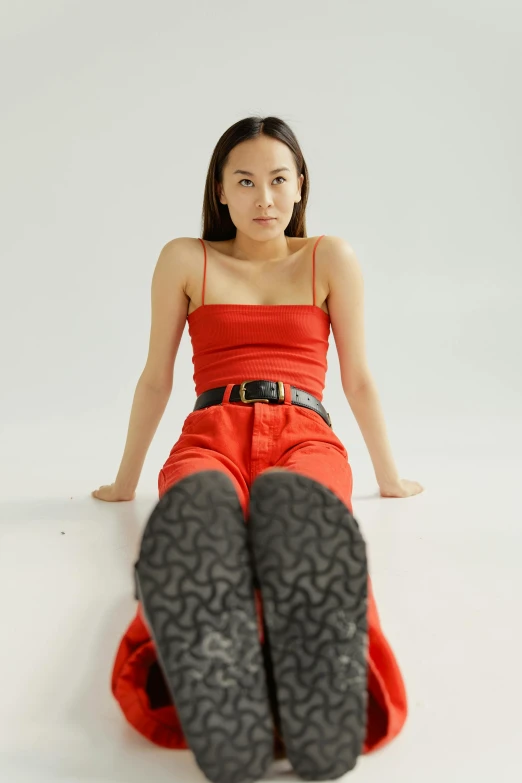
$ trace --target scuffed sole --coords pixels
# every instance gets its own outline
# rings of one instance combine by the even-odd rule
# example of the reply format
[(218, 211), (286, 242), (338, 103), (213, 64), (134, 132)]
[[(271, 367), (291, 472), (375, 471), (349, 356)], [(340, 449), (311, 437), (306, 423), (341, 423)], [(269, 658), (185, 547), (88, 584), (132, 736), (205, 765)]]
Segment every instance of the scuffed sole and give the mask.
[(365, 738), (367, 715), (367, 656), (368, 652), (367, 609), (368, 576), (366, 546), (358, 525), (346, 505), (329, 489), (317, 481), (291, 471), (266, 472), (260, 474), (252, 484), (248, 529), (254, 565), (262, 594), (264, 615), (272, 658), (280, 722), (287, 756), (295, 772), (306, 781), (336, 779), (354, 768)]
[(231, 480), (221, 471), (207, 470), (191, 474), (170, 487), (153, 510), (142, 537), (139, 558), (135, 566), (136, 587), (146, 621), (154, 640), (159, 662), (167, 683), (187, 741), (201, 770), (212, 783), (248, 783), (262, 777), (273, 761), (274, 731), (268, 698), (262, 651), (259, 640), (254, 595), (252, 566), (247, 543), (247, 531), (240, 502)]

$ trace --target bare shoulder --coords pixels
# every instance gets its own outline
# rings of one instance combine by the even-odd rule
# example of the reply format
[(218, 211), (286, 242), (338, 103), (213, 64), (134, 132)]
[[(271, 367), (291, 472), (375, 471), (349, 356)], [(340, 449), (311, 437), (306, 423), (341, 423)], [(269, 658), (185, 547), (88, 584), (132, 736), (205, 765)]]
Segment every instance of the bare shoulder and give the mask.
[(348, 241), (340, 237), (330, 237), (325, 249), (326, 266), (329, 283), (329, 293), (327, 300), (329, 315), (339, 358), (341, 379), (343, 388), (349, 399), (359, 389), (369, 383), (372, 378), (366, 356), (364, 318), (364, 284), (360, 265), (353, 248)]
[(355, 259), (355, 254), (354, 249), (346, 239), (342, 237), (333, 235), (325, 235), (321, 241), (319, 247), (321, 247), (324, 254), (335, 263), (335, 259), (341, 259), (340, 263), (342, 263), (348, 259)]
[(325, 235), (319, 244), (318, 249), (323, 260), (324, 268), (324, 276), (328, 283), (328, 291), (331, 293), (336, 286), (345, 284), (348, 280), (361, 279), (362, 275), (359, 261), (352, 246), (345, 238), (333, 235)]
[(162, 261), (174, 281), (181, 285), (183, 292), (186, 292), (187, 284), (190, 279), (192, 271), (196, 262), (197, 254), (202, 252), (201, 243), (197, 238), (191, 237), (177, 237), (166, 242), (161, 251), (158, 263)]
[(201, 250), (201, 243), (197, 238), (191, 237), (177, 237), (168, 241), (163, 247), (162, 252), (170, 258), (177, 261), (178, 264), (185, 264), (190, 262), (198, 248)]

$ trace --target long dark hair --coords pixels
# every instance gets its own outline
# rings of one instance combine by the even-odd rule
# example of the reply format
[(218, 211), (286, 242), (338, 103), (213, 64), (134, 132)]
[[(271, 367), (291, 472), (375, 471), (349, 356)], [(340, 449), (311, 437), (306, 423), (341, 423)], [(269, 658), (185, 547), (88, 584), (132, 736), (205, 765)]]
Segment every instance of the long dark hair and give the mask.
[(296, 136), (287, 123), (275, 116), (264, 117), (252, 116), (238, 121), (228, 128), (219, 139), (213, 151), (206, 178), (202, 216), (202, 238), (212, 241), (220, 241), (236, 237), (236, 228), (231, 219), (228, 205), (220, 203), (217, 192), (217, 183), (222, 184), (222, 173), (230, 152), (239, 143), (263, 135), (271, 137), (285, 143), (293, 154), (297, 171), (297, 176), (304, 175), (301, 191), (301, 200), (295, 204), (291, 219), (285, 230), (285, 235), (296, 237), (307, 237), (305, 212), (308, 196), (309, 182), (307, 166)]

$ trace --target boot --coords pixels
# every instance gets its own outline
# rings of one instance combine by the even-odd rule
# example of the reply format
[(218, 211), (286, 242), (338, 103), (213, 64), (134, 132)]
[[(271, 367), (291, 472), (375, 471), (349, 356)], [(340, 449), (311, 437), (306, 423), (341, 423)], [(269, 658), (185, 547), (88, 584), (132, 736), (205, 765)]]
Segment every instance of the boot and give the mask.
[(327, 487), (309, 477), (290, 471), (268, 471), (258, 475), (251, 487), (248, 531), (253, 564), (261, 589), (266, 632), (272, 664), (280, 730), (287, 756), (295, 772), (305, 780), (335, 780), (355, 767), (365, 739), (367, 714), (367, 589), (368, 579), (366, 546), (358, 525), (347, 506)]
[(200, 769), (211, 783), (250, 783), (263, 777), (273, 760), (274, 731), (258, 629), (253, 587), (253, 572), (247, 542), (247, 529), (238, 496), (230, 478), (222, 471), (206, 470), (191, 474), (169, 488), (155, 507), (146, 525), (135, 570), (135, 582), (138, 600), (142, 603), (143, 614), (155, 644), (158, 660), (188, 744)]

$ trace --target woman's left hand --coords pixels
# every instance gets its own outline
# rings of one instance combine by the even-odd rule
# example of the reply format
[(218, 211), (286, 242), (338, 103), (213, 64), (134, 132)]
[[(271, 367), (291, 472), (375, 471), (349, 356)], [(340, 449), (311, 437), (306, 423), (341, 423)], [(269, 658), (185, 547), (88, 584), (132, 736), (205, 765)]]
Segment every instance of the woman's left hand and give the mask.
[(418, 482), (405, 479), (399, 479), (398, 482), (391, 485), (379, 485), (380, 493), (380, 497), (403, 498), (421, 493), (425, 489)]

